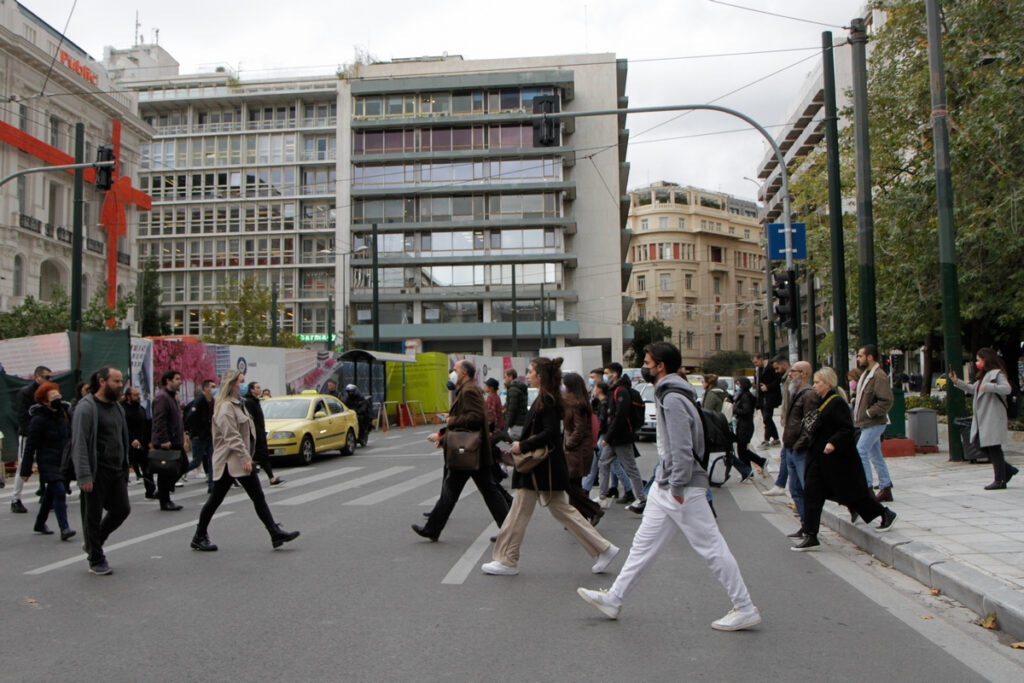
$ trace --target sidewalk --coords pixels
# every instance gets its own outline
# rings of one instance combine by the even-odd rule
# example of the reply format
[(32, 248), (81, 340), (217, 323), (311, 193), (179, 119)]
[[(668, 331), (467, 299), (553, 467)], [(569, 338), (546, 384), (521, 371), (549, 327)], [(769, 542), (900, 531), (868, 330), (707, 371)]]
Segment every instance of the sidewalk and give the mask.
[[(982, 489), (994, 479), (990, 463), (949, 462), (946, 427), (939, 424), (939, 453), (885, 459), (893, 482), (894, 502), (885, 504), (899, 514), (893, 532), (881, 533), (862, 521), (851, 525), (847, 509), (829, 501), (826, 505), (821, 522), (884, 563), (957, 600), (980, 615), (996, 613), (998, 626), (1018, 640), (1024, 639), (1024, 480), (1014, 479), (1006, 490), (990, 491)], [(1010, 441), (1004, 450), (1009, 462), (1024, 470), (1024, 441)], [(772, 477), (758, 483), (759, 489), (772, 484), (779, 465), (779, 447), (757, 450), (772, 459)], [(765, 498), (781, 506), (790, 501), (788, 497)]]

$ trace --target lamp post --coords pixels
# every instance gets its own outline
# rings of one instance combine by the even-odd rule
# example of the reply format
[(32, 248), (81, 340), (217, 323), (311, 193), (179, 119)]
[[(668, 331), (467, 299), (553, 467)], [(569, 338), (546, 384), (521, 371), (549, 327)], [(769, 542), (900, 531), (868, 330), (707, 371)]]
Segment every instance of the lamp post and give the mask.
[[(765, 315), (768, 323), (768, 344), (769, 358), (774, 358), (776, 350), (775, 331), (772, 304), (772, 283), (770, 250), (768, 246), (767, 225), (767, 206), (764, 207), (764, 214), (761, 213), (762, 209), (759, 205), (759, 220), (762, 226), (762, 237), (764, 241), (765, 257), (765, 273), (766, 311)], [(743, 176), (743, 179), (754, 183), (758, 190), (758, 196), (761, 190), (761, 183), (751, 177)], [(765, 340), (762, 334), (762, 348), (755, 350), (763, 353)], [(757, 201), (760, 202), (760, 196)]]
[[(347, 287), (348, 273), (345, 268), (345, 257), (366, 252), (368, 247), (364, 245), (354, 250), (341, 252), (331, 249), (323, 249), (319, 251), (320, 255), (341, 257), (341, 296), (339, 302), (343, 312), (342, 325), (342, 346), (346, 346), (347, 340), (344, 336), (348, 320), (347, 312), (348, 308)], [(333, 315), (333, 302), (331, 296), (328, 300), (329, 310), (328, 314), (327, 345), (328, 351), (333, 347), (336, 335), (331, 322)]]

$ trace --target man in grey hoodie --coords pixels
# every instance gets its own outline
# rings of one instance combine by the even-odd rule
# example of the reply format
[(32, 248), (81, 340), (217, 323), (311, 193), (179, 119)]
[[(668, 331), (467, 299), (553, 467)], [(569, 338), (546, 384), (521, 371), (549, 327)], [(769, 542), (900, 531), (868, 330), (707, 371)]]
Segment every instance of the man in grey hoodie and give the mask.
[(684, 534), (693, 549), (704, 558), (712, 572), (729, 593), (734, 609), (710, 625), (715, 629), (731, 631), (749, 629), (761, 623), (759, 611), (753, 604), (736, 562), (719, 530), (706, 497), (709, 481), (706, 473), (698, 463), (705, 447), (702, 423), (687, 382), (675, 373), (681, 365), (681, 354), (675, 346), (665, 341), (647, 345), (642, 373), (646, 381), (656, 384), (655, 397), (657, 419), (659, 463), (656, 484), (651, 489), (640, 527), (635, 534), (628, 558), (611, 588), (604, 592), (580, 588), (576, 592), (610, 618), (616, 619), (624, 598), (635, 582), (656, 558), (676, 527)]

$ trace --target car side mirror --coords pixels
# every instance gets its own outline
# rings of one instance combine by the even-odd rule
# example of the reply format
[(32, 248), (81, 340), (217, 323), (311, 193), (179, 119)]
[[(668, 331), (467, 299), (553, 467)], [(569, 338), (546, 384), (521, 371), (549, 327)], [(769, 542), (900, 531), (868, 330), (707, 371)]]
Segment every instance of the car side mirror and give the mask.
[(324, 411), (318, 411), (314, 413), (314, 419), (319, 419), (323, 418), (327, 416), (327, 413)]

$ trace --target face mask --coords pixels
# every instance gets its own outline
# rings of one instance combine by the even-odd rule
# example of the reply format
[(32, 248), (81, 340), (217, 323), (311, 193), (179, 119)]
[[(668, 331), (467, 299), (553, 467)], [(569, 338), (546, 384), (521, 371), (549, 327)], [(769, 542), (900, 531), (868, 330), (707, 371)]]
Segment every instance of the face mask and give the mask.
[(648, 383), (654, 383), (655, 379), (649, 368), (645, 367), (641, 367), (640, 372), (643, 380)]
[(856, 391), (857, 383), (856, 381), (850, 381), (849, 384), (849, 388), (850, 392), (854, 392)]
[(589, 378), (588, 379), (588, 386), (592, 388), (594, 387), (595, 383), (594, 379), (591, 377)]
[(446, 386), (450, 392), (456, 389), (456, 383), (458, 379), (457, 373), (454, 370), (450, 372), (448, 382), (447, 380)]
[(603, 380), (606, 384), (609, 383), (610, 379), (608, 374), (604, 374), (603, 376)]
[(975, 366), (978, 370), (982, 370), (984, 366), (984, 364), (980, 361), (975, 361)]
[(239, 386), (239, 391), (241, 396), (245, 396), (248, 394), (249, 386), (247, 383)]

